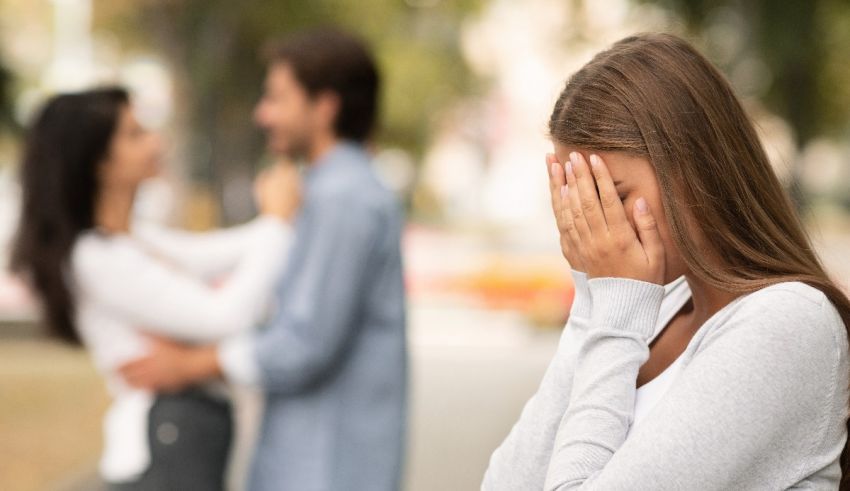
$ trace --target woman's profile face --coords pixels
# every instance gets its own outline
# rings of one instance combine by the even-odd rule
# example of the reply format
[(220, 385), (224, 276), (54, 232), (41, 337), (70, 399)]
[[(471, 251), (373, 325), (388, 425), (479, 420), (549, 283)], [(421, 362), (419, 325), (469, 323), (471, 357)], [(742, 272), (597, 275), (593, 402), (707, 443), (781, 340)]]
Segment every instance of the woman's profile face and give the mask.
[(634, 229), (634, 203), (640, 196), (644, 198), (657, 222), (659, 231), (665, 250), (665, 283), (671, 282), (688, 271), (672, 238), (669, 225), (664, 212), (661, 196), (661, 192), (654, 168), (648, 159), (619, 152), (601, 152), (562, 144), (554, 142), (555, 157), (563, 164), (568, 163), (570, 152), (579, 152), (588, 161), (591, 154), (600, 156), (608, 168), (630, 224)]
[(127, 105), (122, 107), (106, 160), (102, 163), (101, 172), (102, 185), (108, 186), (136, 186), (144, 180), (154, 176), (159, 173), (162, 149), (161, 141), (158, 135), (149, 131), (140, 125), (135, 116), (131, 107)]

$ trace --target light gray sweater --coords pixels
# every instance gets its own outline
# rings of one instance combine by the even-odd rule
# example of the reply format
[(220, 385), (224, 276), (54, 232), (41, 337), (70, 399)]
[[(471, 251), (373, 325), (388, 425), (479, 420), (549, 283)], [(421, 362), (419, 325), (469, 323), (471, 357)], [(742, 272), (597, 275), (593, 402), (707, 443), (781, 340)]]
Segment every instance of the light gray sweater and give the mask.
[(821, 291), (799, 282), (781, 283), (735, 299), (701, 326), (685, 349), (679, 376), (645, 419), (625, 438), (632, 422), (638, 370), (649, 357), (648, 345), (691, 295), (684, 277), (666, 286), (619, 278), (586, 279), (584, 274), (573, 271), (577, 294), (561, 342), (536, 394), (528, 401), (512, 431), (492, 456), (482, 484), (482, 490), (722, 490), (837, 489), (840, 476), (839, 458), (845, 442), (850, 373), (847, 331), (835, 308)]

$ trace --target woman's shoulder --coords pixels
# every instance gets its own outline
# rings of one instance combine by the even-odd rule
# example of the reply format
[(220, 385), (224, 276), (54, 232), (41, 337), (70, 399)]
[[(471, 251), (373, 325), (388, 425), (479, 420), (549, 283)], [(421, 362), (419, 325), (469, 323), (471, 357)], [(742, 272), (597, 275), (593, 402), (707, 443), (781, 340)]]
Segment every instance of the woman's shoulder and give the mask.
[(789, 350), (795, 345), (812, 348), (813, 353), (824, 350), (833, 351), (837, 346), (840, 352), (847, 352), (849, 348), (847, 330), (838, 311), (829, 299), (820, 289), (799, 281), (775, 283), (738, 298), (728, 313), (730, 325), (746, 326), (760, 333), (763, 339), (783, 342)]
[(794, 321), (809, 320), (846, 330), (838, 311), (823, 291), (809, 284), (798, 281), (789, 281), (770, 285), (746, 295), (741, 298), (741, 310), (745, 312), (755, 311), (768, 318), (779, 320), (786, 319)]
[(773, 284), (752, 292), (749, 296), (753, 299), (761, 302), (780, 303), (793, 299), (803, 303), (807, 303), (820, 306), (829, 301), (825, 294), (820, 290), (806, 283), (798, 281), (787, 281)]
[(70, 255), (70, 265), (73, 272), (78, 276), (87, 276), (91, 274), (105, 274), (118, 268), (123, 269), (123, 265), (133, 266), (137, 265), (142, 266), (145, 261), (144, 255), (135, 248), (127, 237), (120, 235), (112, 237), (93, 230), (81, 233), (75, 242)]
[[(704, 355), (719, 357), (725, 369), (743, 377), (759, 373), (765, 374), (761, 379), (764, 386), (778, 394), (804, 394), (821, 405), (839, 387), (846, 387), (850, 370), (850, 348), (847, 331), (837, 311), (823, 292), (812, 286), (799, 282), (784, 282), (771, 285), (739, 297), (709, 320), (704, 331), (698, 334), (694, 358)], [(793, 404), (789, 399), (783, 399), (783, 404)]]

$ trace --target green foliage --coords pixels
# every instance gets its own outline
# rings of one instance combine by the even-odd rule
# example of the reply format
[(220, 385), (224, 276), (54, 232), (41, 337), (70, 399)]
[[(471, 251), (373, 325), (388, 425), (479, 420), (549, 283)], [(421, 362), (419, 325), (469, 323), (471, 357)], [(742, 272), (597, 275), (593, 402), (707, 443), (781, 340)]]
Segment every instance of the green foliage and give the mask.
[(12, 91), (12, 87), (14, 79), (13, 75), (9, 69), (0, 61), (0, 130), (10, 130), (16, 134), (20, 128), (14, 117), (14, 105)]
[(261, 138), (250, 122), (252, 108), (260, 94), (264, 68), (259, 56), (262, 46), (270, 39), (294, 30), (315, 25), (338, 24), (358, 32), (372, 44), (382, 69), (384, 83), (380, 143), (402, 147), (417, 154), (423, 149), (429, 128), (428, 117), (468, 89), (470, 77), (461, 59), (457, 42), (461, 19), (478, 5), (478, 0), (451, 1), (345, 0), (258, 1), (246, 0), (236, 3), (223, 0), (150, 0), (142, 3), (128, 2), (124, 11), (110, 2), (111, 15), (101, 19), (102, 23), (137, 43), (164, 53), (178, 77), (177, 98), (187, 127), (191, 129), (190, 155), (194, 178), (213, 183), (220, 181), (219, 174), (235, 166), (251, 165), (262, 151)]
[(815, 136), (825, 134), (840, 134), (850, 130), (850, 85), (846, 83), (850, 74), (850, 58), (847, 53), (850, 46), (850, 4), (844, 0), (793, 0), (781, 1), (759, 0), (649, 0), (671, 9), (679, 14), (693, 33), (700, 34), (707, 29), (714, 13), (721, 9), (731, 9), (743, 17), (749, 49), (764, 62), (770, 72), (772, 82), (762, 99), (769, 108), (784, 117), (796, 132), (798, 146), (802, 147)]

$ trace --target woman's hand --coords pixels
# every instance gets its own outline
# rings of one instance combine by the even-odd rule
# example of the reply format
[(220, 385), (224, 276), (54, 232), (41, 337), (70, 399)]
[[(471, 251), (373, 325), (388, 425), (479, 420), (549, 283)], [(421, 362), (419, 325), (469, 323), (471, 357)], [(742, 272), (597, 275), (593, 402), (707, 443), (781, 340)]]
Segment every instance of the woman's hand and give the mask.
[(566, 187), (566, 179), (565, 170), (562, 164), (558, 162), (557, 157), (553, 154), (546, 154), (546, 162), (549, 174), (549, 179), (552, 209), (555, 217), (560, 236), (560, 242), (562, 253), (572, 269), (582, 272), (586, 271), (576, 248), (571, 245), (572, 243), (568, 236), (567, 222), (565, 221), (563, 211), (566, 206), (562, 196)]
[(301, 205), (301, 177), (299, 171), (293, 164), (278, 163), (264, 170), (255, 180), (255, 195), (260, 213), (273, 215), (290, 222)]
[(644, 197), (638, 198), (633, 210), (636, 233), (629, 222), (606, 165), (598, 155), (590, 155), (590, 166), (579, 152), (573, 152), (565, 168), (566, 187), (562, 187), (559, 226), (568, 244), (568, 250), (575, 252), (589, 277), (622, 277), (659, 284), (664, 284), (664, 251), (656, 221)]
[(201, 346), (191, 346), (182, 344), (160, 336), (147, 334), (148, 354), (119, 366), (118, 371), (127, 383), (133, 387), (162, 392), (175, 392), (195, 383), (219, 377), (221, 373), (217, 358), (215, 345)]

